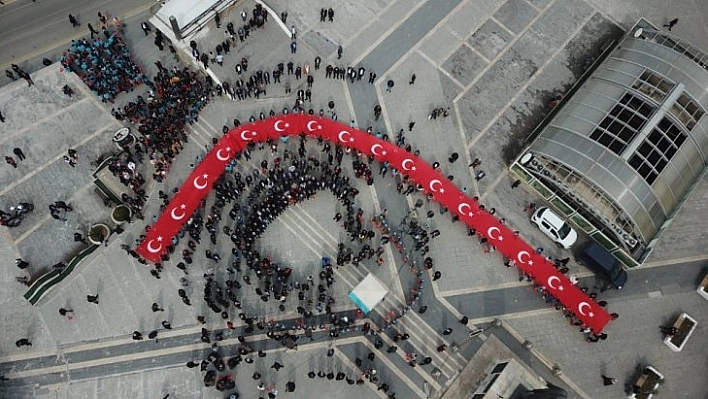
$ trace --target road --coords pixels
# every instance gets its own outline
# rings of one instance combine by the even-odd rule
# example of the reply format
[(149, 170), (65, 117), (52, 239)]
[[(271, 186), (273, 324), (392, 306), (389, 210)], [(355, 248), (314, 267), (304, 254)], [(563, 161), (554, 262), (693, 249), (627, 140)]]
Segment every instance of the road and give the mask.
[[(69, 41), (85, 36), (88, 31), (87, 24), (91, 23), (97, 30), (101, 27), (97, 15), (99, 11), (111, 18), (117, 15), (123, 22), (149, 10), (155, 3), (154, 1), (140, 0), (124, 0), (119, 2), (104, 0), (73, 0), (69, 2), (60, 0), (42, 0), (34, 2), (27, 0), (17, 0), (12, 2), (6, 1), (6, 5), (0, 7), (0, 70), (8, 69), (11, 63), (18, 64), (30, 73), (42, 67), (41, 61), (44, 56), (56, 62)], [(82, 27), (73, 28), (68, 19), (69, 14), (76, 16)], [(9, 82), (5, 77), (2, 84)], [(42, 19), (36, 16), (42, 14)]]

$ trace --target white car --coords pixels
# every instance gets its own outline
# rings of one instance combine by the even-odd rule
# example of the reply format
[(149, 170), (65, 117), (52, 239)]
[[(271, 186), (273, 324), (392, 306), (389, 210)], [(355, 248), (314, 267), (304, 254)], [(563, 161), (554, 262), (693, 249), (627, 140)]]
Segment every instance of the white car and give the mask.
[(577, 240), (577, 232), (565, 221), (550, 209), (546, 207), (541, 207), (534, 212), (531, 217), (531, 222), (550, 238), (559, 246), (568, 250)]

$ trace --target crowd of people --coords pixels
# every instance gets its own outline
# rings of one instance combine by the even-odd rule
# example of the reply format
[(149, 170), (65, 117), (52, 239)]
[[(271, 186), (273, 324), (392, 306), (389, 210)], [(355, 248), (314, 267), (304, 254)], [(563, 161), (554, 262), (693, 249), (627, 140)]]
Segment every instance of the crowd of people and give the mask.
[(110, 112), (117, 120), (126, 120), (138, 126), (138, 130), (141, 134), (140, 141), (149, 153), (150, 163), (154, 165), (156, 170), (152, 177), (159, 182), (163, 180), (169, 170), (172, 159), (180, 152), (187, 139), (185, 128), (186, 124), (198, 121), (198, 113), (208, 103), (214, 83), (207, 77), (203, 83), (195, 72), (186, 67), (182, 69), (175, 68), (167, 69), (157, 62), (159, 71), (150, 85), (147, 101), (143, 96), (138, 96), (136, 100), (129, 103), (121, 109), (115, 108)]
[(76, 73), (90, 89), (99, 96), (103, 102), (112, 102), (119, 93), (131, 90), (136, 86), (149, 81), (140, 68), (132, 59), (130, 52), (121, 37), (119, 32), (111, 31), (104, 27), (105, 38), (98, 37), (89, 39), (71, 40), (71, 48), (62, 54), (61, 62), (64, 67)]

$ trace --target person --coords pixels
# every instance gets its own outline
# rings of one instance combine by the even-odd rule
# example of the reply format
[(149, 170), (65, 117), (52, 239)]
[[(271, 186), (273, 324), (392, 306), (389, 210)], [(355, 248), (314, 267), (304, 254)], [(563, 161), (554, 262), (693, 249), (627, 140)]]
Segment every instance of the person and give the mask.
[(81, 242), (84, 244), (88, 245), (88, 243), (86, 239), (78, 232), (75, 232), (74, 235), (74, 242)]
[(464, 325), (467, 325), (469, 320), (467, 316), (463, 316), (460, 320), (460, 323)]
[(418, 312), (421, 314), (425, 313), (426, 312), (428, 307), (426, 306), (422, 306), (420, 307)]
[(153, 312), (163, 311), (165, 310), (161, 308), (159, 304), (155, 303), (153, 303), (151, 307), (151, 308)]
[(446, 349), (446, 345), (444, 344), (439, 345), (436, 349), (437, 351), (437, 352), (441, 353), (445, 351)]
[(6, 155), (5, 159), (7, 163), (15, 168), (19, 167), (18, 166), (17, 163), (14, 159), (13, 157), (7, 156)]
[(394, 87), (394, 81), (389, 79), (387, 82), (387, 87), (386, 91), (389, 92), (391, 92), (393, 87)]
[(608, 386), (612, 385), (616, 383), (616, 379), (614, 378), (609, 377), (603, 374), (601, 376), (603, 380), (603, 384), (604, 386)]
[(59, 314), (62, 316), (67, 316), (70, 320), (72, 319), (71, 315), (68, 315), (66, 314), (73, 313), (73, 310), (71, 309), (60, 308), (59, 310)]
[(663, 25), (663, 27), (666, 27), (668, 31), (671, 31), (674, 26), (676, 25), (679, 20), (680, 19), (677, 18), (673, 19), (666, 24)]
[(17, 267), (23, 270), (28, 268), (30, 264), (27, 262), (17, 257), (16, 262)]
[(26, 158), (24, 153), (23, 152), (20, 148), (17, 147), (13, 149), (13, 153), (17, 156), (20, 161), (22, 161)]
[(435, 271), (433, 275), (433, 281), (436, 281), (440, 279), (441, 277), (441, 272), (439, 271)]
[(98, 306), (99, 302), (99, 296), (98, 294), (96, 295), (87, 295), (87, 297), (86, 297), (88, 302), (97, 304)]
[(141, 27), (145, 34), (145, 36), (148, 36), (149, 32), (151, 31), (151, 27), (145, 22), (141, 22)]
[(413, 73), (409, 82), (409, 85), (413, 85), (414, 84), (416, 79), (416, 75), (414, 74)]
[(163, 320), (165, 321), (161, 321), (163, 322), (161, 323), (164, 328), (170, 330), (168, 329), (172, 329), (170, 322), (166, 320)]
[(449, 327), (444, 329), (442, 334), (445, 335), (450, 335), (452, 332), (453, 331), (451, 327), (450, 329)]
[(32, 344), (28, 339), (24, 338), (23, 338), (16, 341), (15, 345), (19, 348), (23, 346), (32, 346)]
[(134, 331), (132, 335), (132, 339), (138, 341), (143, 339), (142, 334), (138, 331)]

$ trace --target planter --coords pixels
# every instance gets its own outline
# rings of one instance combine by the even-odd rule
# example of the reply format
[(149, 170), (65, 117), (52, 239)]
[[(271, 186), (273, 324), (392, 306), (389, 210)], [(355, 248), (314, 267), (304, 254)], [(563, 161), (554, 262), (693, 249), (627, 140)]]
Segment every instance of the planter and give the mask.
[(664, 380), (664, 376), (651, 366), (647, 366), (643, 370), (632, 387), (632, 393), (627, 397), (631, 399), (650, 399)]
[(697, 326), (697, 321), (686, 313), (682, 313), (673, 325), (678, 331), (675, 335), (665, 337), (664, 342), (673, 352), (680, 352)]
[(100, 223), (92, 226), (88, 234), (88, 238), (91, 243), (95, 245), (102, 245), (109, 236), (111, 231), (107, 225)]
[(704, 277), (697, 290), (697, 293), (706, 300), (708, 300), (708, 272)]
[(125, 222), (129, 222), (131, 218), (132, 213), (129, 207), (121, 204), (113, 208), (111, 215), (112, 220), (116, 225), (120, 225)]

